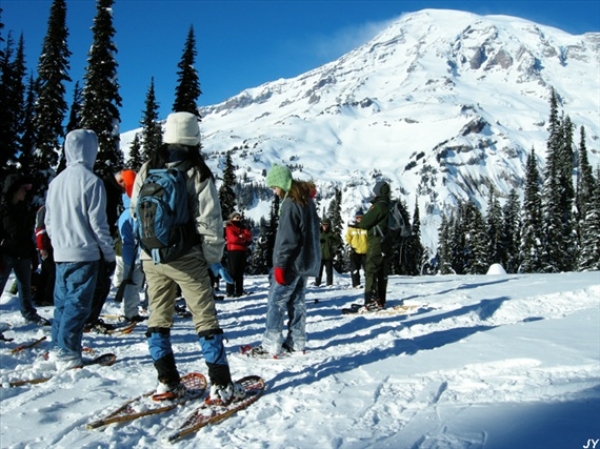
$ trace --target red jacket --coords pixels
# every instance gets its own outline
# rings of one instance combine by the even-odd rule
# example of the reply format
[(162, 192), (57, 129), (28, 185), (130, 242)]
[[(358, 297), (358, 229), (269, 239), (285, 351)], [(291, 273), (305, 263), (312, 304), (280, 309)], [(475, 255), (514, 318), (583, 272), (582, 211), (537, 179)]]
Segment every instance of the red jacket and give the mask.
[(250, 230), (241, 225), (234, 223), (230, 221), (227, 225), (225, 229), (225, 233), (226, 245), (227, 251), (246, 251), (248, 246), (252, 240), (252, 235)]

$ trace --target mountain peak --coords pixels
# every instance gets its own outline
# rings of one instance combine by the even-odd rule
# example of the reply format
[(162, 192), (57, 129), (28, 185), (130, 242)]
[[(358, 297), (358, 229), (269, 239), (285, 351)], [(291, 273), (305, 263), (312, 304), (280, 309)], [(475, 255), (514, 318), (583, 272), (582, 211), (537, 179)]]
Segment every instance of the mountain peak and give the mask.
[(295, 176), (315, 179), (325, 196), (322, 207), (332, 198), (326, 195), (336, 187), (342, 189), (343, 211), (349, 218), (358, 205), (367, 205), (375, 179), (389, 179), (394, 194), (405, 200), (411, 210), (417, 201), (420, 208), (424, 243), (434, 247), (441, 213), (461, 200), (470, 198), (484, 208), (491, 187), (502, 196), (523, 184), (527, 154), (533, 147), (543, 163), (548, 135), (545, 124), (549, 114), (549, 96), (552, 88), (558, 93), (562, 110), (577, 127), (585, 126), (591, 164), (600, 163), (598, 151), (600, 95), (597, 75), (600, 71), (600, 33), (577, 36), (523, 19), (506, 16), (485, 16), (450, 10), (427, 9), (402, 15), (369, 41), (331, 62), (290, 79), (281, 79), (246, 90), (222, 103), (202, 108), (203, 153), (218, 174), (217, 162), (225, 153), (236, 148), (232, 156), (246, 182), (263, 183), (265, 170), (273, 163), (284, 163), (295, 166)]

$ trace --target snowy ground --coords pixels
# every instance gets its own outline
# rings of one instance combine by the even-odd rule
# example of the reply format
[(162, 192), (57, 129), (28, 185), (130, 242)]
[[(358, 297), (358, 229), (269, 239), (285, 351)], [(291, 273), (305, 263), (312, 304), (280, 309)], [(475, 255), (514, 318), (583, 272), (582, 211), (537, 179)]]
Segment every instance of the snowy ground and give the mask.
[[(119, 360), (111, 367), (91, 367), (62, 373), (43, 384), (7, 389), (7, 381), (42, 372), (48, 368), (38, 359), (48, 343), (19, 355), (10, 355), (10, 348), (48, 334), (50, 329), (24, 325), (17, 310), (17, 298), (4, 291), (0, 301), (0, 320), (13, 326), (3, 334), (14, 342), (1, 342), (0, 441), (1, 448), (241, 448), (357, 449), (362, 448), (450, 449), (591, 448), (600, 437), (600, 272), (545, 275), (507, 275), (412, 277), (390, 277), (388, 306), (400, 303), (427, 306), (407, 316), (341, 316), (339, 308), (362, 299), (362, 291), (349, 288), (349, 277), (337, 276), (335, 287), (308, 288), (308, 346), (306, 355), (277, 360), (252, 360), (237, 354), (239, 345), (259, 343), (266, 310), (267, 277), (247, 277), (248, 297), (218, 302), (219, 315), (228, 340), (229, 360), (235, 378), (258, 373), (267, 381), (266, 393), (256, 404), (225, 421), (173, 445), (164, 441), (170, 431), (191, 409), (193, 404), (172, 412), (98, 430), (86, 430), (85, 423), (112, 410), (128, 398), (155, 388), (155, 373), (146, 348), (143, 325), (127, 336), (84, 335), (84, 344), (101, 352), (115, 352)], [(172, 335), (180, 371), (207, 371), (189, 319), (178, 318)], [(110, 299), (104, 311), (115, 314), (118, 306)], [(50, 319), (53, 309), (43, 307), (39, 312)]]

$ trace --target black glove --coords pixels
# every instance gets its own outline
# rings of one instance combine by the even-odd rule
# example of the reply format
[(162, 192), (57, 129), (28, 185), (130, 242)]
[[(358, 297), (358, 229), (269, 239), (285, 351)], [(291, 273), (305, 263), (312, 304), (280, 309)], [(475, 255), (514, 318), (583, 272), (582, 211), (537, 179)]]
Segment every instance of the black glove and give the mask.
[(112, 261), (110, 262), (106, 261), (104, 262), (105, 268), (105, 277), (112, 277), (116, 269), (116, 261)]

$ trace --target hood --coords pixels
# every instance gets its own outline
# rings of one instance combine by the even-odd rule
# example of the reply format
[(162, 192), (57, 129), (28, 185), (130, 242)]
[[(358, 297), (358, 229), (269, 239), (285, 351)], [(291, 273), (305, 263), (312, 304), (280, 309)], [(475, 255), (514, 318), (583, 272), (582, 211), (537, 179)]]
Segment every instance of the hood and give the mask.
[(86, 129), (77, 129), (68, 133), (65, 139), (64, 147), (67, 166), (75, 164), (83, 164), (92, 171), (98, 152), (98, 139), (96, 134), (94, 131)]

